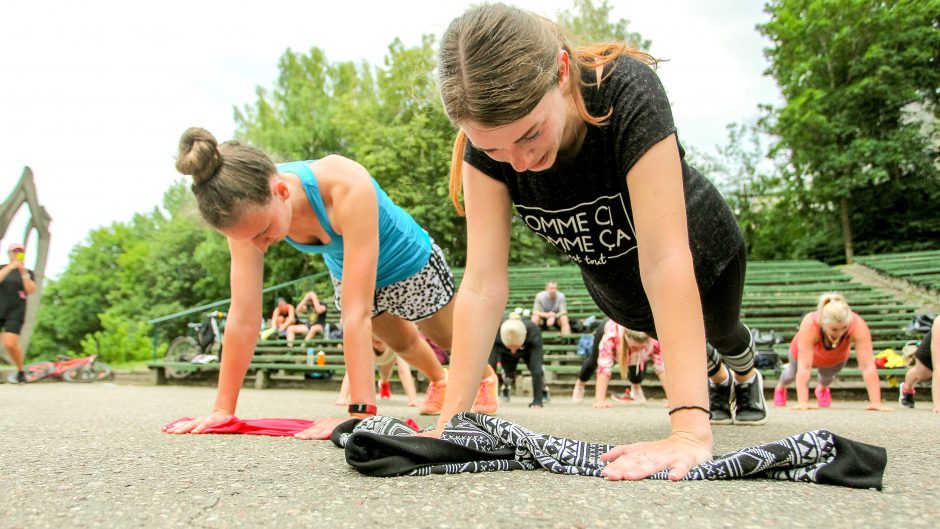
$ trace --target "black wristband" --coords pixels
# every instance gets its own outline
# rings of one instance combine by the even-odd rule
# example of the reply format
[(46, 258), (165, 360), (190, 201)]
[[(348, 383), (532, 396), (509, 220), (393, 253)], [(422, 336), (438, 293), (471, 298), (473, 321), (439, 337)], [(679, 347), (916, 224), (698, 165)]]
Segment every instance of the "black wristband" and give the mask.
[(348, 414), (354, 414), (354, 413), (371, 415), (373, 416), (377, 414), (377, 406), (370, 404), (350, 404), (348, 407)]
[(687, 409), (698, 410), (702, 411), (708, 415), (709, 419), (713, 418), (712, 417), (712, 413), (707, 409), (701, 406), (691, 405), (687, 406), (680, 406), (670, 409), (668, 413), (670, 416), (678, 411)]

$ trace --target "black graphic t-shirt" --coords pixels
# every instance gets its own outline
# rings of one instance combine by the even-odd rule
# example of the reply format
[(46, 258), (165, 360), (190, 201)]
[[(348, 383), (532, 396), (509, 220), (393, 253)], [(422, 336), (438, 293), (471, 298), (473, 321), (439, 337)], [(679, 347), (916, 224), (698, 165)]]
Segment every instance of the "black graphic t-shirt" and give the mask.
[[(464, 160), (489, 176), (505, 183), (522, 222), (579, 265), (587, 288), (600, 308), (618, 323), (638, 330), (653, 331), (652, 313), (640, 279), (632, 208), (626, 182), (626, 174), (649, 148), (676, 132), (668, 100), (659, 78), (647, 64), (628, 56), (622, 56), (605, 68), (604, 75), (609, 75), (598, 88), (594, 70), (584, 72), (582, 92), (588, 112), (598, 117), (614, 110), (604, 126), (589, 126), (582, 147), (573, 159), (562, 162), (545, 171), (516, 173), (509, 163), (497, 162), (468, 143)], [(711, 183), (684, 161), (684, 150), (679, 146), (685, 195), (690, 245), (700, 293), (705, 294), (727, 264), (743, 246), (743, 240), (731, 210)]]
[[(18, 269), (13, 269), (0, 283), (0, 310), (9, 311), (25, 310), (27, 294), (25, 292), (22, 278)], [(31, 280), (35, 279), (33, 271), (26, 269)]]

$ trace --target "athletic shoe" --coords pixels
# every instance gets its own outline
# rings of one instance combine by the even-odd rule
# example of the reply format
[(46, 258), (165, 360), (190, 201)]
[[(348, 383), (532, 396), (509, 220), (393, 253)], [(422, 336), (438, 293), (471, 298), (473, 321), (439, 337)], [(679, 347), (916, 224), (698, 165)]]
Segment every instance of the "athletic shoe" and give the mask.
[(471, 411), (476, 413), (491, 414), (497, 413), (498, 405), (497, 395), (498, 379), (497, 375), (494, 374), (481, 381), (476, 397), (472, 406)]
[(630, 388), (626, 388), (622, 394), (617, 394), (612, 396), (612, 400), (616, 402), (623, 403), (632, 403), (635, 401), (632, 397)]
[(910, 408), (915, 408), (915, 391), (908, 391), (904, 383), (902, 382), (899, 389), (899, 402), (903, 407)]
[(787, 403), (787, 391), (785, 387), (779, 386), (775, 388), (774, 397), (774, 405), (777, 407), (785, 407)]
[(503, 383), (499, 398), (500, 402), (507, 403), (511, 401), (510, 397), (512, 390), (511, 385)]
[(573, 402), (578, 403), (583, 401), (585, 393), (585, 385), (576, 383), (573, 390), (572, 396), (571, 398)]
[(24, 371), (18, 371), (16, 375), (16, 383), (19, 384), (24, 384), (27, 382)]
[(729, 379), (725, 385), (719, 385), (709, 380), (709, 409), (711, 413), (710, 423), (718, 425), (733, 424), (731, 410), (734, 394), (731, 390), (733, 385)]
[(424, 402), (419, 410), (420, 415), (440, 415), (446, 392), (446, 381), (440, 382), (431, 382), (429, 383)]
[(380, 382), (380, 399), (386, 400), (390, 399), (391, 395), (390, 388), (390, 382)]
[(734, 390), (735, 396), (732, 408), (734, 424), (756, 425), (765, 423), (767, 417), (766, 404), (763, 392), (763, 383), (762, 376), (758, 370), (752, 382), (741, 384), (734, 382)]
[(543, 402), (547, 403), (551, 401), (550, 389), (546, 386), (543, 390)]
[(830, 407), (831, 403), (831, 393), (830, 388), (821, 386), (817, 386), (814, 391), (816, 397), (820, 408), (826, 408)]

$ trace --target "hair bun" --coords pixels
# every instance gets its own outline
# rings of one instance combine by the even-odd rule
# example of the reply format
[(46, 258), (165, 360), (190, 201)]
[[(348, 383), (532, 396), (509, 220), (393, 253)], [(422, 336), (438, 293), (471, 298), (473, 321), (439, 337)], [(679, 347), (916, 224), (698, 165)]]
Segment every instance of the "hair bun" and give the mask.
[(193, 127), (188, 129), (182, 134), (179, 144), (179, 150), (176, 163), (176, 170), (185, 175), (191, 175), (196, 186), (200, 185), (215, 175), (222, 163), (222, 158), (218, 148), (217, 140), (211, 133), (202, 128)]

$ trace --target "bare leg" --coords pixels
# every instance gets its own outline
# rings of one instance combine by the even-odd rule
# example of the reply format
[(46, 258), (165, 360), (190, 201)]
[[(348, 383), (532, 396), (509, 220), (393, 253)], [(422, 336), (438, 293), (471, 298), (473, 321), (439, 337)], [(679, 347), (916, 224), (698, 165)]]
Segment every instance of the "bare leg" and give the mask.
[(399, 378), (408, 399), (408, 405), (412, 407), (420, 407), (420, 402), (418, 399), (415, 382), (408, 364), (405, 360), (399, 357), (396, 361)]
[(348, 373), (344, 376), (340, 391), (335, 402), (335, 405), (340, 406), (347, 406), (349, 403), (349, 378)]
[(567, 315), (562, 315), (558, 317), (558, 321), (560, 329), (561, 335), (571, 335), (571, 329), (569, 319)]
[(2, 337), (2, 342), (5, 348), (8, 352), (18, 371), (24, 371), (24, 353), (19, 344), (18, 338), (19, 338), (18, 334), (4, 332), (0, 337)]
[[(423, 333), (441, 347), (446, 350), (450, 350), (452, 346), (453, 324), (453, 308), (454, 300), (452, 300), (432, 316), (420, 322), (418, 326)], [(483, 378), (488, 378), (496, 373), (488, 363), (484, 368)]]
[(444, 370), (430, 346), (419, 336), (416, 326), (411, 322), (402, 319), (389, 313), (385, 313), (373, 318), (373, 333), (411, 365), (418, 369), (433, 382), (444, 382)]
[(318, 334), (322, 334), (324, 329), (322, 325), (318, 324), (314, 324), (307, 333), (304, 339), (305, 341), (310, 340)]

